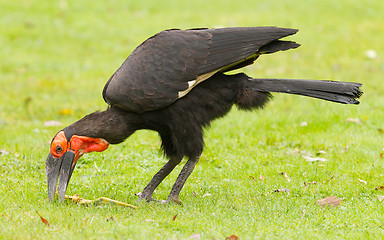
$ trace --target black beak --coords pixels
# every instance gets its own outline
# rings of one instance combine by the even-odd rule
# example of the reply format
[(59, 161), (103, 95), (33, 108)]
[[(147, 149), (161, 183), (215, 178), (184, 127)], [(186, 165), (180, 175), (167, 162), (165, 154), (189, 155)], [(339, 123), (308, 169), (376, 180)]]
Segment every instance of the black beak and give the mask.
[(60, 176), (58, 192), (60, 197), (59, 199), (63, 201), (65, 199), (65, 195), (67, 187), (73, 171), (74, 167), (72, 168), (73, 161), (76, 155), (72, 152), (66, 152), (59, 158), (54, 158), (49, 152), (46, 162), (46, 169), (48, 189), (48, 196), (50, 201), (54, 198), (57, 184), (59, 176)]

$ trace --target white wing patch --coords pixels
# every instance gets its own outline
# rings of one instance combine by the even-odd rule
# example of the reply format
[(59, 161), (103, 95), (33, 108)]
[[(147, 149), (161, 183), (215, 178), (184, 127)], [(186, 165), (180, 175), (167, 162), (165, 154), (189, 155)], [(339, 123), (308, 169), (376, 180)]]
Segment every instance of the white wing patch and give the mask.
[(197, 77), (195, 80), (188, 81), (188, 87), (187, 89), (183, 91), (179, 91), (178, 94), (178, 98), (182, 98), (183, 97), (192, 90), (195, 86), (209, 78), (219, 71), (220, 69), (212, 72), (206, 73)]
[(188, 87), (186, 90), (178, 92), (178, 98), (182, 98), (183, 97), (191, 91), (195, 86), (209, 78), (219, 71), (223, 71), (224, 72), (234, 66), (241, 63), (251, 59), (255, 57), (254, 61), (261, 53), (260, 52), (256, 52), (256, 53), (249, 56), (243, 59), (228, 65), (221, 68), (217, 70), (207, 73), (203, 74), (199, 76), (194, 80), (188, 81)]

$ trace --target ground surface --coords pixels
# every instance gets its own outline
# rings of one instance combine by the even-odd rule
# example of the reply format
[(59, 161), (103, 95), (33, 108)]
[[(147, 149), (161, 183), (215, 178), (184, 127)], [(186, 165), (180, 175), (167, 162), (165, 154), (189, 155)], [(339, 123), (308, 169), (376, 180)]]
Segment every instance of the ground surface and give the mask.
[[(0, 0), (0, 85), (0, 239), (97, 239), (110, 238), (147, 239), (223, 239), (233, 234), (243, 239), (338, 238), (377, 238), (384, 235), (384, 206), (379, 200), (384, 191), (374, 189), (383, 185), (384, 81), (383, 1), (332, 0), (314, 1), (179, 1), (175, 3), (170, 0), (129, 3), (134, 1), (54, 1), (30, 0), (10, 1)], [(182, 205), (163, 205), (156, 203), (136, 202), (135, 193), (140, 192), (154, 174), (165, 162), (158, 150), (160, 143), (156, 133), (144, 131), (137, 132), (123, 144), (111, 147), (105, 153), (85, 155), (78, 164), (67, 192), (89, 199), (105, 196), (139, 206), (136, 210), (115, 206), (83, 207), (72, 204), (48, 203), (44, 165), (51, 139), (57, 131), (92, 111), (106, 109), (101, 93), (104, 84), (133, 49), (145, 39), (163, 29), (230, 26), (270, 26), (297, 27), (301, 31), (292, 38), (303, 45), (299, 49), (263, 57), (245, 71), (254, 77), (272, 77), (329, 79), (362, 82), (365, 94), (359, 106), (348, 106), (295, 96), (276, 94), (274, 100), (262, 111), (251, 113), (240, 112), (235, 109), (225, 118), (215, 122), (206, 132), (206, 148), (196, 169), (191, 176), (181, 194)], [(157, 199), (165, 199), (181, 166), (159, 187), (155, 194)], [(322, 207), (315, 204), (316, 200), (335, 195), (343, 200), (338, 207)], [(308, 162), (303, 156), (321, 157), (328, 161)], [(59, 121), (63, 126), (46, 126), (49, 120)], [(42, 222), (36, 211), (50, 223), (50, 228)], [(278, 189), (289, 189), (289, 192), (273, 192)]]

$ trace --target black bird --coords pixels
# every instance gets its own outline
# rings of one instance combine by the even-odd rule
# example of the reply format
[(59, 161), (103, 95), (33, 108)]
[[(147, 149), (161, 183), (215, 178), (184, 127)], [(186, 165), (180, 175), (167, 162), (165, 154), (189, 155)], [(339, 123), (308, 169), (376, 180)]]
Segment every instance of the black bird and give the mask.
[(58, 132), (52, 140), (49, 154), (46, 161), (46, 170), (48, 182), (48, 196), (51, 201), (54, 197), (59, 176), (60, 177), (58, 190), (60, 199), (64, 199), (66, 189), (77, 161), (84, 153), (107, 150), (109, 144), (118, 144), (122, 142), (137, 130), (146, 129), (157, 131), (162, 141), (161, 147), (169, 160), (155, 175), (139, 196), (140, 199), (152, 200), (152, 194), (156, 188), (184, 157), (188, 158), (169, 194), (167, 201), (178, 201), (179, 193), (198, 161), (203, 149), (203, 128), (209, 125), (212, 120), (225, 116), (235, 103), (240, 109), (249, 110), (261, 108), (271, 97), (270, 92), (281, 92), (308, 96), (345, 104), (358, 104), (357, 98), (362, 94), (359, 83), (311, 80), (267, 79), (255, 79), (243, 74), (226, 75), (225, 73), (251, 64), (261, 55), (300, 47), (296, 42), (279, 40), (287, 36), (295, 34), (298, 30), (294, 29), (271, 27), (238, 27), (234, 28), (181, 30), (175, 29), (163, 31), (148, 39), (135, 49), (104, 86), (103, 98), (109, 105), (106, 111), (92, 113)]

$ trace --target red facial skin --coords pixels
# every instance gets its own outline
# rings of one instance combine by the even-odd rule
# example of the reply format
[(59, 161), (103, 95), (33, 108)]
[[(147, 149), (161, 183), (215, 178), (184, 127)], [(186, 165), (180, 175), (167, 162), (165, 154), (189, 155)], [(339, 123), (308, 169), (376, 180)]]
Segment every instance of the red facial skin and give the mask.
[(108, 148), (109, 144), (106, 140), (99, 138), (92, 138), (83, 136), (73, 135), (70, 141), (68, 142), (65, 136), (64, 131), (60, 131), (53, 140), (51, 144), (50, 152), (54, 158), (58, 158), (62, 156), (65, 152), (70, 151), (74, 153), (75, 157), (73, 162), (72, 167), (73, 168), (77, 160), (85, 153), (94, 152), (94, 151), (101, 152)]

